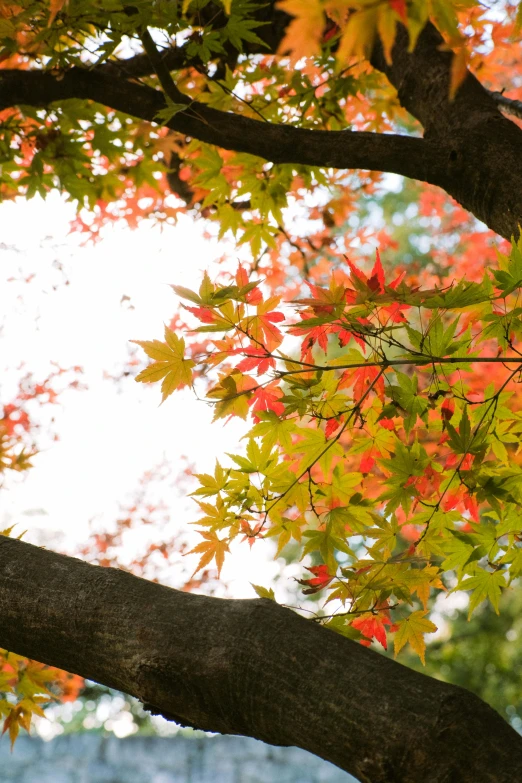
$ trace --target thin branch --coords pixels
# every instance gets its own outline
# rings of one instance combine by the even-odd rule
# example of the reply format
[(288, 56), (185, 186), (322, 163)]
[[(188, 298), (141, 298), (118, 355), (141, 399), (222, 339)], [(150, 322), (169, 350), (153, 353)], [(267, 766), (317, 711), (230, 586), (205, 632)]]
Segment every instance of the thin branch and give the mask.
[(190, 104), (190, 98), (182, 93), (175, 84), (172, 78), (168, 68), (160, 54), (151, 36), (149, 31), (145, 28), (140, 35), (141, 42), (164, 92), (173, 103), (177, 103)]
[(522, 119), (522, 101), (520, 100), (509, 98), (502, 93), (504, 92), (492, 91), (488, 91), (490, 95), (498, 106), (507, 113), (520, 119)]

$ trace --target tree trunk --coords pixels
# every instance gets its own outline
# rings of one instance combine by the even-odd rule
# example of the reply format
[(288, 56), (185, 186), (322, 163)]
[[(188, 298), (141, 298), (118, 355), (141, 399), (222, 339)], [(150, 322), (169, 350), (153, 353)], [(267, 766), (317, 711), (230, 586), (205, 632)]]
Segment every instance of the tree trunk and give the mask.
[(0, 536), (0, 608), (2, 619), (0, 645), (8, 650), (78, 674), (136, 697), (152, 710), (182, 724), (209, 731), (250, 736), (275, 745), (297, 745), (339, 766), (365, 783), (511, 783), (522, 778), (522, 738), (491, 708), (469, 692), (424, 676), (336, 634), (266, 599), (224, 600), (180, 592), (113, 569), (98, 567), (15, 540)]

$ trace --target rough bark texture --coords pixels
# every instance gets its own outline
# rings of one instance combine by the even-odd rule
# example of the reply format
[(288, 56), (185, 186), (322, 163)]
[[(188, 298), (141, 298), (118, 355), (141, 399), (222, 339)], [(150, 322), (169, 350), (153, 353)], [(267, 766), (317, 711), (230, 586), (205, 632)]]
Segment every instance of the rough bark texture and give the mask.
[[(212, 109), (194, 101), (168, 123), (171, 129), (227, 149), (250, 153), (274, 162), (352, 169), (356, 168), (395, 173), (439, 186), (492, 229), (504, 237), (517, 236), (522, 219), (522, 129), (501, 113), (493, 97), (472, 74), (468, 75), (453, 101), (449, 101), (449, 76), (452, 53), (439, 50), (442, 40), (434, 26), (428, 24), (420, 36), (414, 52), (409, 53), (406, 30), (401, 27), (392, 54), (392, 64), (388, 66), (378, 43), (372, 57), (372, 64), (383, 72), (397, 89), (401, 104), (420, 121), (425, 131), (424, 138), (350, 131), (334, 132), (309, 130), (274, 124)], [(0, 70), (0, 110), (15, 105), (44, 106), (71, 98), (87, 98), (150, 122), (166, 104), (162, 92), (135, 82), (131, 78), (152, 71), (150, 63), (144, 54), (118, 64), (107, 63), (91, 70), (74, 68), (59, 74), (30, 71)], [(273, 10), (273, 3), (267, 3), (258, 14), (271, 22), (261, 30), (269, 48), (274, 51), (281, 40), (288, 17)], [(163, 53), (162, 62), (173, 71), (187, 64), (182, 47)]]
[(184, 593), (138, 578), (121, 571), (98, 567), (15, 540), (0, 536), (0, 646), (136, 696), (156, 712), (191, 726), (220, 733), (249, 735), (275, 745), (297, 745), (341, 767), (366, 783), (509, 783), (522, 779), (522, 739), (496, 712), (465, 690), (428, 678), (302, 618), (268, 600), (225, 600)]

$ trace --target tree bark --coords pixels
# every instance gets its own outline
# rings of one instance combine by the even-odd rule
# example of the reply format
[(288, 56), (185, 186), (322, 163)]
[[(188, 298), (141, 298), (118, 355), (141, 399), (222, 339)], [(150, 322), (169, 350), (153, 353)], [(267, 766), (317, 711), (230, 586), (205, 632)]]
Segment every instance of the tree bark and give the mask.
[(266, 599), (224, 600), (180, 592), (110, 568), (98, 567), (15, 540), (0, 536), (0, 645), (5, 649), (78, 674), (136, 697), (157, 713), (187, 725), (209, 731), (250, 736), (275, 745), (297, 745), (341, 767), (364, 783), (507, 783), (522, 779), (522, 738), (491, 708), (465, 690), (428, 678), (313, 623)]

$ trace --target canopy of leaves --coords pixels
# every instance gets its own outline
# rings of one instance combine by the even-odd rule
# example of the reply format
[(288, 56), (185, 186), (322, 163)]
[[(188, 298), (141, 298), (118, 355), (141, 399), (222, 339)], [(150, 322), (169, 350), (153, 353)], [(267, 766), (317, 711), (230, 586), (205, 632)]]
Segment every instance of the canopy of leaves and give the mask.
[[(430, 592), (469, 590), (469, 615), (487, 601), (495, 608), (522, 568), (520, 416), (522, 244), (499, 241), (436, 188), (409, 183), (396, 194), (383, 189), (379, 172), (397, 169), (360, 162), (351, 169), (290, 163), (295, 158), (244, 151), (240, 135), (217, 146), (205, 141), (205, 126), (214, 132), (227, 117), (258, 121), (259, 127), (338, 132), (402, 138), (414, 145), (421, 128), (382, 73), (369, 64), (376, 45), (390, 67), (395, 42), (404, 34), (411, 53), (428, 21), (440, 32), (443, 50), (453, 52), (446, 94), (455, 101), (469, 66), (489, 89), (522, 98), (517, 77), (521, 15), (517, 2), (506, 2), (495, 12), (471, 0), (371, 0), (283, 0), (275, 6), (250, 0), (186, 0), (180, 3), (110, 0), (21, 0), (0, 5), (0, 88), (16, 75), (22, 85), (15, 101), (1, 97), (0, 194), (3, 199), (60, 191), (78, 205), (75, 228), (95, 240), (106, 225), (175, 222), (182, 212), (206, 218), (210, 232), (238, 246), (243, 261), (234, 276), (205, 277), (198, 293), (174, 286), (187, 315), (165, 329), (165, 341), (138, 341), (153, 362), (142, 369), (136, 380), (162, 383), (162, 399), (192, 383), (214, 409), (215, 420), (236, 416), (246, 421), (245, 448), (218, 463), (213, 475), (200, 475), (197, 491), (200, 568), (214, 562), (219, 569), (233, 539), (275, 539), (278, 554), (294, 545), (309, 564), (302, 593), (322, 601), (318, 619), (330, 628), (369, 645), (374, 639), (384, 648), (391, 632), (396, 653), (408, 645), (424, 660), (425, 636), (436, 629), (426, 614)], [(12, 740), (50, 694), (40, 666), (5, 653), (0, 708)], [(0, 471), (29, 468), (32, 446), (23, 443), (28, 427), (23, 406), (6, 404), (0, 422)], [(86, 98), (83, 86), (53, 100), (55, 85), (81, 84), (86, 75), (102, 80), (107, 102)], [(118, 99), (120, 85), (141, 86), (156, 108), (144, 119), (139, 102), (123, 109)], [(32, 97), (21, 76), (50, 77), (51, 97)], [(370, 246), (386, 253), (386, 272), (378, 255), (371, 271), (360, 261)], [(257, 586), (258, 595), (272, 599), (270, 588)], [(200, 122), (202, 139), (187, 129)]]

